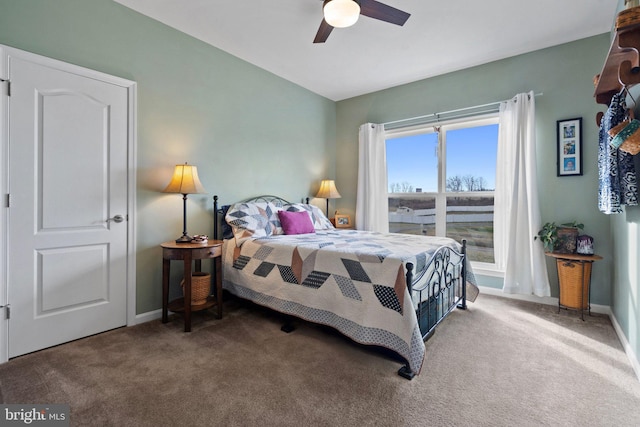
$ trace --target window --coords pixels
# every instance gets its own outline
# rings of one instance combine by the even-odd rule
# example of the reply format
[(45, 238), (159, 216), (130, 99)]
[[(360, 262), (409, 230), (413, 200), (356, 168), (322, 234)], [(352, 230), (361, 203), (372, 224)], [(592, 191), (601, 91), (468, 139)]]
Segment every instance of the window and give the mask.
[(493, 242), (493, 216), (498, 129), (498, 114), (477, 118), (430, 125), (416, 126), (406, 129), (390, 130), (386, 132), (386, 144), (389, 209), (389, 232), (451, 237), (458, 241), (466, 238), (469, 257), (476, 268), (495, 269)]

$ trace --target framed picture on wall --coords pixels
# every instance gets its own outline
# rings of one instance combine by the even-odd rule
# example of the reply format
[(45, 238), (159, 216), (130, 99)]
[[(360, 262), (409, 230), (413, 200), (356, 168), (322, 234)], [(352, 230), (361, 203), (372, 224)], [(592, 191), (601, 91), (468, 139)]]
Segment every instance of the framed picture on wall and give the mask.
[(582, 118), (576, 118), (572, 119), (562, 120), (557, 121), (557, 176), (571, 176), (583, 174), (582, 165), (582, 149), (581, 126)]

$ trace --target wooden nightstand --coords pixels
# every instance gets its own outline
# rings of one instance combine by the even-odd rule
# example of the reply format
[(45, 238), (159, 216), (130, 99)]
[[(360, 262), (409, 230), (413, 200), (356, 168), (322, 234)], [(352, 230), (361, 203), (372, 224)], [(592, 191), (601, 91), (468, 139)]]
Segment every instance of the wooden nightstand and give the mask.
[(546, 253), (547, 256), (556, 258), (556, 263), (559, 282), (559, 297), (558, 312), (561, 308), (577, 310), (581, 311), (581, 319), (584, 320), (584, 311), (587, 309), (590, 316), (590, 291), (591, 269), (593, 262), (603, 258), (598, 255), (567, 254), (561, 253)]
[[(217, 310), (216, 317), (222, 319), (222, 292), (221, 269), (222, 240), (210, 240), (205, 243), (186, 243), (178, 244), (173, 241), (162, 243), (163, 259), (163, 294), (162, 323), (168, 323), (168, 310), (184, 313), (184, 332), (191, 332), (191, 312), (207, 309), (216, 306)], [(191, 306), (192, 261), (195, 261), (195, 272), (201, 272), (201, 259), (214, 259), (212, 278), (215, 277), (215, 292), (213, 296), (209, 296), (205, 303)], [(170, 261), (181, 259), (184, 263), (184, 297), (169, 302)]]

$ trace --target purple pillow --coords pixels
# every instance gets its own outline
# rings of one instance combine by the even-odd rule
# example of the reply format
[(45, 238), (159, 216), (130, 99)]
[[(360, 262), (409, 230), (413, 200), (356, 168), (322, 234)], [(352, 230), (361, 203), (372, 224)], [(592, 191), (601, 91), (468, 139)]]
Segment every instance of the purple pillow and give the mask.
[(278, 211), (278, 214), (283, 231), (284, 229), (284, 234), (288, 235), (301, 234), (306, 234), (315, 233), (315, 229), (311, 221), (310, 214), (306, 211), (300, 212)]

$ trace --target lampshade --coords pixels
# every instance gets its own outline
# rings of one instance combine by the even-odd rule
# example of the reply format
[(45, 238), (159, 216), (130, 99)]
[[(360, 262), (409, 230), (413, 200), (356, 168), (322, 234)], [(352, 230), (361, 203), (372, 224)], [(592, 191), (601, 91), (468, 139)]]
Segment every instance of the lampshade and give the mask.
[(337, 198), (341, 198), (340, 194), (336, 188), (334, 180), (322, 180), (321, 183), (320, 188), (316, 196), (318, 198), (332, 199)]
[(202, 193), (207, 193), (200, 181), (198, 175), (196, 166), (189, 165), (186, 163), (183, 165), (176, 165), (174, 171), (171, 181), (163, 191), (167, 193), (193, 194)]
[(354, 0), (325, 0), (323, 6), (323, 12), (325, 21), (333, 27), (340, 28), (348, 27), (356, 23), (360, 14), (360, 6), (358, 1)]

